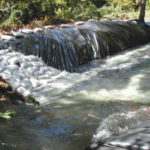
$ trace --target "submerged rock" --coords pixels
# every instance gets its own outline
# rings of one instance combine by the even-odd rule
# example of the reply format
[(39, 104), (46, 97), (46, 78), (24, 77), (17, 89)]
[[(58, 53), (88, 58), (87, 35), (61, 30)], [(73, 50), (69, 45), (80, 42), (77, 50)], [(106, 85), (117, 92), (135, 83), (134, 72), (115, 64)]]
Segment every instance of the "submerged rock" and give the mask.
[(108, 139), (101, 142), (101, 141), (92, 144), (84, 150), (149, 150), (150, 148), (150, 120), (149, 120), (140, 124), (133, 128), (132, 128), (127, 132), (121, 135), (115, 137), (109, 138)]
[[(130, 112), (126, 114), (118, 114), (117, 119), (116, 116), (117, 114), (109, 116), (111, 117), (106, 118), (97, 131), (97, 133), (94, 137), (93, 141), (95, 142), (85, 149), (86, 150), (149, 150), (150, 148), (150, 120), (146, 120), (150, 118), (150, 109), (149, 107), (147, 108), (142, 108), (134, 112)], [(119, 134), (118, 136), (114, 136), (116, 133)], [(130, 128), (130, 129), (127, 128), (131, 127)], [(112, 132), (117, 132), (115, 133)], [(117, 127), (117, 131), (116, 129)]]

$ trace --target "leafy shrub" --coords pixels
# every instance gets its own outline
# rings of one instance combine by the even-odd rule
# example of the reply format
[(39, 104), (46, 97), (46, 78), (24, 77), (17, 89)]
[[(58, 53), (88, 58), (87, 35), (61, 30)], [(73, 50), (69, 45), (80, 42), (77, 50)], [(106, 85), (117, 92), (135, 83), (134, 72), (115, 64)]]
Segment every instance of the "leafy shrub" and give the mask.
[(76, 14), (75, 19), (78, 19), (76, 20), (81, 19), (99, 19), (101, 17), (101, 13), (100, 12), (96, 7), (96, 6), (91, 3), (87, 6), (85, 5), (78, 5), (78, 9), (74, 9), (73, 14)]
[(99, 8), (103, 6), (103, 5), (107, 3), (107, 1), (105, 0), (91, 0), (91, 1), (95, 6)]
[(67, 19), (68, 20), (72, 20), (87, 19), (91, 18), (95, 19), (99, 19), (101, 16), (100, 12), (97, 8), (93, 3), (89, 1), (88, 2), (86, 1), (82, 1), (78, 0), (75, 2), (77, 2), (76, 4), (73, 3), (69, 5), (73, 5), (74, 4), (74, 7), (69, 7), (66, 5), (64, 5), (58, 8), (56, 12), (56, 16), (59, 18)]
[(46, 15), (51, 16), (53, 16), (55, 11), (54, 10), (54, 0), (45, 0), (47, 1), (39, 0), (35, 0), (31, 1), (27, 0), (23, 1), (20, 0), (16, 1), (10, 1), (6, 0), (8, 1), (5, 3), (2, 1), (0, 1), (1, 2), (0, 9), (5, 10), (7, 10), (9, 12), (7, 16), (3, 18), (3, 17), (0, 16), (0, 22), (3, 22), (4, 25), (8, 26), (12, 24), (16, 24), (21, 25), (29, 23), (31, 21), (36, 18), (39, 19), (46, 16)]

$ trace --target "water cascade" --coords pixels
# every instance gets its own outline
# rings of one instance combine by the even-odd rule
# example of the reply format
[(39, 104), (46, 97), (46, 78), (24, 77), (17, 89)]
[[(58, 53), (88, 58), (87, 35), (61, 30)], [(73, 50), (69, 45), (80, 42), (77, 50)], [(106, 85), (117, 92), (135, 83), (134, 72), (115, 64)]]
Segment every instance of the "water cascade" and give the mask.
[[(40, 102), (40, 106), (36, 108), (30, 105), (26, 105), (22, 104), (18, 105), (4, 107), (0, 106), (0, 110), (4, 111), (12, 108), (18, 113), (12, 120), (1, 120), (0, 133), (0, 150), (31, 150), (35, 149), (40, 150), (82, 150), (91, 142), (92, 136), (94, 144), (89, 149), (98, 150), (100, 145), (104, 149), (112, 149), (118, 145), (120, 149), (126, 149), (133, 145), (136, 139), (134, 136), (138, 131), (145, 132), (148, 127), (148, 121), (141, 128), (134, 126), (148, 120), (150, 116), (149, 106), (150, 104), (150, 49), (150, 44), (143, 45), (145, 42), (149, 42), (150, 30), (148, 26), (142, 26), (138, 25), (133, 22), (115, 21), (90, 21), (85, 23), (79, 22), (73, 25), (63, 25), (59, 28), (48, 26), (44, 29), (38, 28), (34, 30), (29, 30), (23, 29), (19, 32), (11, 31), (14, 36), (6, 35), (2, 35), (0, 39), (1, 46), (0, 55), (0, 75), (11, 85), (13, 89), (21, 93), (25, 96), (30, 95), (34, 97)], [(128, 145), (123, 147), (124, 139), (131, 135), (133, 143), (126, 141)], [(147, 145), (146, 138), (140, 137)], [(132, 129), (125, 133), (131, 126)], [(133, 48), (135, 45), (142, 45), (137, 47)], [(119, 134), (124, 134), (121, 136), (116, 136)], [(119, 143), (116, 139), (120, 139)], [(127, 134), (132, 132), (134, 134)]]
[(35, 30), (23, 29), (18, 32), (11, 31), (13, 36), (9, 36), (9, 42), (7, 39), (8, 37), (5, 35), (1, 36), (1, 49), (10, 47), (14, 50), (22, 53), (26, 55), (34, 55), (38, 56), (48, 65), (56, 68), (62, 70), (66, 70), (70, 72), (76, 71), (79, 67), (81, 65), (93, 59), (98, 59), (106, 57), (112, 55), (129, 48), (149, 42), (150, 36), (150, 30), (149, 26), (145, 25), (139, 25), (134, 22), (122, 21), (110, 21), (106, 20), (102, 21), (96, 21), (90, 20), (82, 24), (80, 22), (73, 25), (61, 25), (59, 29), (51, 26), (44, 28), (46, 29), (38, 28), (33, 29)]

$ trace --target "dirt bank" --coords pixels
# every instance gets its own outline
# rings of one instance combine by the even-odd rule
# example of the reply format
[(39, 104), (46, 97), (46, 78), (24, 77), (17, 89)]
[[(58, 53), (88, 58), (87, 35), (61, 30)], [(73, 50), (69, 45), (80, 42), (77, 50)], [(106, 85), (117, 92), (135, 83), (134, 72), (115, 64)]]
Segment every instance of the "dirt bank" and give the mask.
[(24, 102), (24, 97), (20, 94), (15, 91), (13, 91), (10, 85), (1, 77), (0, 78), (0, 103), (4, 102), (5, 103), (12, 104), (16, 104), (20, 101)]

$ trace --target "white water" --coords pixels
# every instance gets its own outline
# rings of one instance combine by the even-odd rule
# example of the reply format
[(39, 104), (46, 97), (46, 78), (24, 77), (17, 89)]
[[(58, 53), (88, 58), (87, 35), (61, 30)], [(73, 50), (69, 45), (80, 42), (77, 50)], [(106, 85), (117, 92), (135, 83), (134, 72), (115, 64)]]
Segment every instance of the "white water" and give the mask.
[(142, 102), (142, 103), (146, 102), (150, 102), (150, 91), (149, 93), (150, 85), (150, 68), (149, 70), (150, 64), (150, 44), (146, 44), (148, 45), (141, 46), (135, 49), (129, 49), (129, 50), (112, 57), (105, 60), (97, 60), (93, 61), (87, 65), (83, 66), (81, 69), (81, 73), (70, 73), (64, 72), (60, 73), (58, 78), (50, 83), (51, 90), (43, 95), (46, 96), (46, 104), (52, 101), (47, 98), (52, 95), (55, 97), (60, 96), (60, 102), (65, 103), (78, 103), (78, 101), (73, 99), (85, 100), (100, 101), (127, 101)]
[[(31, 150), (35, 149), (44, 150), (79, 150), (89, 145), (91, 138), (100, 124), (96, 136), (103, 131), (107, 131), (110, 136), (124, 131), (139, 121), (147, 120), (150, 116), (146, 115), (146, 117), (142, 119), (136, 115), (141, 116), (145, 113), (146, 108), (142, 109), (144, 111), (136, 111), (137, 113), (131, 112), (132, 109), (139, 109), (141, 105), (147, 107), (150, 103), (150, 43), (136, 48), (131, 49), (105, 60), (95, 60), (81, 67), (78, 73), (61, 72), (51, 68), (50, 72), (56, 75), (49, 75), (48, 82), (41, 82), (44, 80), (39, 78), (40, 88), (36, 91), (32, 83), (32, 93), (42, 105), (36, 109), (42, 112), (36, 112), (35, 109), (29, 106), (18, 106), (13, 108), (17, 110), (18, 116), (12, 120), (7, 122), (1, 122), (0, 133), (0, 149), (5, 150), (11, 149), (12, 150)], [(115, 127), (117, 132), (113, 133), (110, 128), (111, 126)], [(110, 125), (103, 128), (106, 121)], [(128, 117), (136, 121), (135, 122), (131, 121)], [(28, 56), (23, 58), (27, 61)], [(124, 117), (123, 121), (119, 118)], [(22, 82), (19, 79), (19, 84)], [(28, 76), (27, 79), (31, 79)], [(126, 126), (123, 126), (124, 122)], [(96, 137), (100, 139), (100, 136)], [(20, 59), (22, 58), (20, 54)]]

